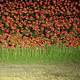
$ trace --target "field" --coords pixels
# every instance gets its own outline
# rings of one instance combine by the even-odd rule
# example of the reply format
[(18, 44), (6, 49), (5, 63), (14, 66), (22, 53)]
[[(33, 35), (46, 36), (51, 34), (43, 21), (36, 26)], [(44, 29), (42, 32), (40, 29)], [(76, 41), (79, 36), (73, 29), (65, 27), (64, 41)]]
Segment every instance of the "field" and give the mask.
[(0, 3), (0, 8), (1, 6), (0, 13), (0, 47), (7, 48), (16, 48), (14, 47), (18, 46), (22, 48), (26, 48), (30, 46), (44, 46), (46, 44), (50, 45), (57, 44), (63, 44), (68, 47), (76, 47), (80, 46), (80, 9), (79, 11), (80, 6), (80, 2), (72, 2), (69, 0), (68, 2), (64, 1), (55, 1), (50, 0), (48, 1), (44, 1), (40, 0), (40, 1), (35, 0), (37, 1), (31, 0), (33, 1), (21, 1), (15, 2), (17, 1), (7, 2), (3, 2), (3, 4)]
[(0, 13), (0, 63), (3, 64), (36, 64), (44, 64), (63, 63), (79, 63), (80, 57), (79, 59), (80, 53), (80, 12), (79, 8), (80, 6), (80, 2), (76, 1), (77, 2), (72, 2), (69, 0), (68, 2), (64, 1), (54, 1), (51, 0), (47, 1), (49, 2), (40, 0), (41, 1), (33, 1), (35, 0), (29, 1), (17, 1), (17, 2), (13, 0), (12, 2), (4, 2), (0, 3), (0, 8), (1, 6)]
[(46, 45), (45, 48), (40, 47), (36, 47), (22, 48), (18, 47), (14, 48), (7, 49), (9, 48), (0, 48), (0, 64), (52, 64), (59, 63), (57, 64), (62, 63), (80, 63), (80, 47), (75, 48), (73, 47), (68, 48), (64, 46), (63, 47), (55, 46), (57, 45), (50, 46)]
[[(69, 64), (63, 65), (65, 64), (62, 65), (59, 64), (55, 65), (0, 65), (0, 80), (80, 80), (80, 65), (78, 64), (79, 65)], [(75, 68), (76, 66), (76, 70)]]
[(80, 80), (80, 1), (78, 0), (0, 0), (0, 80)]

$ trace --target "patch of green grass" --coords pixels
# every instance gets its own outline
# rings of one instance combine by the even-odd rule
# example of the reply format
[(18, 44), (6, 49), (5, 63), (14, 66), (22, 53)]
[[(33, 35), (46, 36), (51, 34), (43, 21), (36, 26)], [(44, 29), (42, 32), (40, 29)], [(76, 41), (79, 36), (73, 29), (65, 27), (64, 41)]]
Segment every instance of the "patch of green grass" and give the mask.
[(80, 63), (80, 47), (75, 48), (71, 47), (70, 48), (62, 47), (58, 48), (60, 47), (56, 46), (52, 45), (54, 46), (47, 46), (44, 48), (39, 47), (29, 48), (22, 48), (16, 47), (15, 49), (9, 48), (11, 49), (5, 48), (0, 48), (0, 63), (2, 64), (6, 64), (4, 63), (9, 64), (47, 64), (62, 63)]

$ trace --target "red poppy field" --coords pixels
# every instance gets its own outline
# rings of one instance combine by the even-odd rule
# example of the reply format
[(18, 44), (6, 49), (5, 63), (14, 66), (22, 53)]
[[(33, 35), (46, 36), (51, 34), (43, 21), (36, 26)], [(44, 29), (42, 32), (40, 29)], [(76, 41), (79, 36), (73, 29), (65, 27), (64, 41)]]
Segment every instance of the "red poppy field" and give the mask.
[(80, 80), (80, 0), (0, 0), (0, 80)]
[(69, 0), (68, 1), (66, 0), (64, 1), (60, 0), (56, 2), (56, 0), (47, 0), (49, 1), (44, 0), (34, 1), (35, 0), (32, 0), (28, 1), (16, 1), (0, 3), (0, 47), (10, 48), (14, 48), (18, 45), (20, 47), (25, 48), (31, 46), (39, 46), (43, 47), (46, 44), (52, 45), (55, 44), (63, 44), (68, 47), (73, 46), (71, 47), (76, 47), (80, 46), (80, 9), (80, 2), (72, 2)]
[(80, 1), (79, 3), (80, 0), (0, 0), (0, 80), (80, 80)]

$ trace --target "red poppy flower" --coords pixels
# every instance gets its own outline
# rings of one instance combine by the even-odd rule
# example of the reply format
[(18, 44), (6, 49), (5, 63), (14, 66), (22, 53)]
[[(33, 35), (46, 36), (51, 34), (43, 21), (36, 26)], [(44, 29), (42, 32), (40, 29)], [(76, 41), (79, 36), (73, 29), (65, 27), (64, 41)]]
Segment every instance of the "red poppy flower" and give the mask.
[(42, 2), (44, 1), (39, 1), (39, 4), (42, 5)]
[(4, 24), (0, 23), (0, 27), (4, 27)]
[(46, 27), (46, 24), (42, 24), (41, 23), (42, 27)]
[(39, 13), (39, 10), (34, 10), (34, 12)]
[(69, 43), (70, 46), (73, 47), (74, 46), (74, 42)]
[(5, 30), (5, 33), (9, 33), (9, 30)]
[(54, 30), (54, 27), (51, 27), (52, 32), (54, 32), (55, 28)]
[(46, 37), (49, 37), (49, 35), (50, 34), (46, 33)]
[(39, 26), (33, 26), (33, 28), (32, 26), (33, 30), (38, 30), (39, 28)]
[(80, 28), (77, 28), (77, 30), (80, 34)]

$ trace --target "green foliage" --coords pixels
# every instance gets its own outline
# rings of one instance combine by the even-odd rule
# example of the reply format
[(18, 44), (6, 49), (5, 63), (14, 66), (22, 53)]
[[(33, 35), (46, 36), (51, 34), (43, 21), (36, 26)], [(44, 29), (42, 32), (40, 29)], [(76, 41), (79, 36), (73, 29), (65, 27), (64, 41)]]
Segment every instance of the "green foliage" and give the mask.
[(80, 47), (74, 48), (72, 47), (68, 48), (63, 46), (59, 48), (58, 46), (60, 45), (55, 46), (57, 45), (50, 46), (46, 44), (45, 47), (46, 48), (36, 47), (31, 47), (25, 48), (21, 48), (17, 46), (17, 47), (13, 49), (11, 47), (10, 49), (6, 48), (0, 48), (0, 63), (5, 64), (5, 63), (10, 64), (50, 64), (59, 63), (57, 64), (62, 63), (80, 63)]
[(2, 20), (2, 17), (0, 15), (0, 20)]
[(8, 28), (9, 26), (9, 24), (5, 24), (7, 23), (4, 24), (5, 28)]
[(0, 36), (2, 34), (3, 30), (0, 30)]

